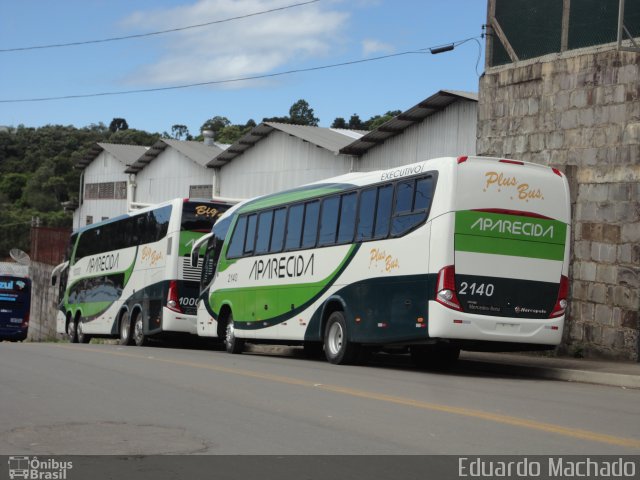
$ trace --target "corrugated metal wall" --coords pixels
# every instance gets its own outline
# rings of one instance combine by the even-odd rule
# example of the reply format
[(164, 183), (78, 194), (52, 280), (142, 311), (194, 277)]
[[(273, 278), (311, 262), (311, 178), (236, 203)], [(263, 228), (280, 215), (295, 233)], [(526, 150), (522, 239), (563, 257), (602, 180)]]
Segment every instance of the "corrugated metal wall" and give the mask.
[[(93, 223), (99, 222), (103, 218), (110, 218), (125, 213), (127, 209), (127, 205), (126, 200), (120, 199), (83, 199), (81, 205), (74, 213), (74, 221), (73, 228), (76, 229), (86, 225), (86, 220), (87, 216), (93, 217)], [(95, 183), (116, 182), (127, 181), (128, 175), (124, 173), (125, 166), (119, 161), (106, 151), (102, 151), (84, 170), (84, 185)]]
[(204, 167), (169, 146), (136, 175), (137, 188), (136, 193), (136, 202), (147, 203), (157, 203), (180, 197), (185, 198), (189, 196), (189, 186), (194, 185), (212, 185), (213, 170)]
[(409, 164), (428, 159), (445, 156), (475, 155), (477, 112), (477, 102), (461, 100), (450, 105), (442, 111), (427, 118), (422, 122), (411, 126), (399, 135), (391, 138), (381, 145), (372, 148), (359, 159), (356, 168), (360, 171), (370, 171), (389, 168)]
[(224, 197), (239, 198), (247, 198), (276, 192), (326, 178), (348, 173), (351, 165), (351, 157), (343, 155), (335, 155), (325, 149), (279, 131), (275, 131), (256, 145), (221, 168), (220, 175), (220, 195)]

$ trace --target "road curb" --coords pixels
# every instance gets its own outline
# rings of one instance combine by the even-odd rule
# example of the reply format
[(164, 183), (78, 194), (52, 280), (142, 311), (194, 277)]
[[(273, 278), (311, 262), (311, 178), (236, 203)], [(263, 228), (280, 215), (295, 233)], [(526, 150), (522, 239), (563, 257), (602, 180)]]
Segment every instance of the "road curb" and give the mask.
[(494, 363), (483, 361), (477, 361), (472, 359), (460, 360), (469, 368), (479, 371), (528, 377), (546, 379), (595, 384), (627, 388), (640, 389), (640, 376), (614, 373), (610, 372), (602, 372), (565, 368), (541, 367), (515, 363)]

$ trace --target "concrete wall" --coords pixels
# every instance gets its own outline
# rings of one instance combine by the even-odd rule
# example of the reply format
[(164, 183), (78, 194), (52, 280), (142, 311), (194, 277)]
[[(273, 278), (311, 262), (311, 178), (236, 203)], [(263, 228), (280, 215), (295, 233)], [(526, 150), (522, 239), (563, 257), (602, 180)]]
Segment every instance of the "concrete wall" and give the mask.
[(51, 273), (54, 268), (54, 266), (36, 262), (32, 262), (29, 267), (29, 275), (32, 281), (31, 309), (28, 335), (27, 340), (36, 342), (62, 338), (56, 334), (57, 296), (58, 291), (56, 287), (51, 286)]
[(555, 55), (513, 65), (488, 69), (480, 81), (477, 154), (515, 158), (556, 167), (565, 172), (570, 180), (573, 208), (572, 281), (570, 310), (564, 347), (566, 351), (588, 355), (639, 360), (640, 250), (640, 54), (600, 47)]

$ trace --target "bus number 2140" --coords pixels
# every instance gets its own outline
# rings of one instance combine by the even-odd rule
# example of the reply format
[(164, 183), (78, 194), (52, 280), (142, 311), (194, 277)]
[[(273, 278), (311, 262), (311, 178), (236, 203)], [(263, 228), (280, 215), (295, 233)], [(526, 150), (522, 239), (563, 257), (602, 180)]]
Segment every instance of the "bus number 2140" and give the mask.
[(462, 282), (460, 290), (458, 293), (461, 295), (465, 295), (469, 294), (473, 296), (484, 296), (491, 297), (494, 292), (494, 285), (490, 283), (481, 283), (477, 284), (476, 282), (469, 284), (466, 282)]

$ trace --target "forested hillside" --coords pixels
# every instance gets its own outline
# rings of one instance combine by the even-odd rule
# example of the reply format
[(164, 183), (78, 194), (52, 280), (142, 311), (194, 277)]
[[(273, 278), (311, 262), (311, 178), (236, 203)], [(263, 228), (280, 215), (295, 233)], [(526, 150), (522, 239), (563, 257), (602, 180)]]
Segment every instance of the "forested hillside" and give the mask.
[(159, 135), (114, 125), (110, 128), (101, 123), (82, 128), (70, 126), (50, 125), (38, 128), (32, 128), (23, 126), (3, 128), (0, 132), (0, 259), (6, 257), (9, 249), (16, 247), (25, 250), (29, 248), (29, 229), (32, 219), (38, 218), (42, 226), (62, 226), (71, 227), (71, 212), (63, 210), (65, 202), (77, 203), (78, 198), (80, 171), (73, 167), (94, 143), (102, 142), (150, 145), (158, 139)]
[[(68, 209), (78, 205), (80, 171), (74, 166), (96, 142), (151, 146), (160, 138), (172, 138), (180, 140), (202, 140), (202, 135), (192, 136), (185, 125), (177, 124), (173, 125), (170, 133), (164, 131), (161, 135), (129, 128), (125, 118), (114, 118), (108, 126), (102, 123), (80, 128), (70, 126), (52, 125), (36, 128), (22, 126), (14, 127), (0, 127), (0, 260), (6, 257), (11, 247), (29, 251), (29, 231), (32, 220), (38, 219), (41, 226), (72, 227), (72, 212)], [(201, 128), (213, 130), (217, 142), (231, 144), (257, 125), (252, 118), (243, 124), (233, 124), (227, 117), (215, 116), (204, 122)], [(320, 120), (314, 115), (314, 111), (304, 99), (300, 99), (290, 107), (288, 116), (272, 117), (262, 120), (316, 126)], [(372, 130), (401, 112), (390, 111), (382, 115), (376, 115), (363, 122), (357, 114), (351, 115), (349, 122), (338, 116), (331, 127), (364, 130)]]

